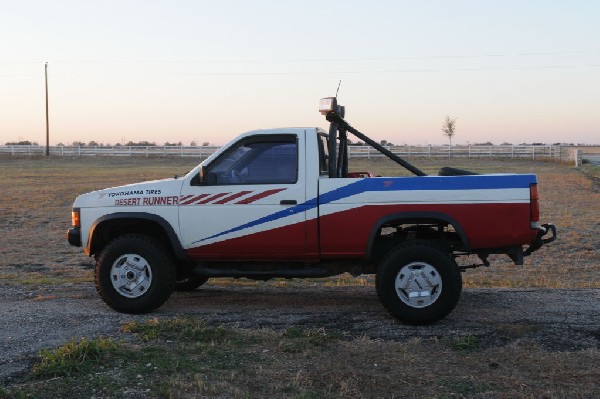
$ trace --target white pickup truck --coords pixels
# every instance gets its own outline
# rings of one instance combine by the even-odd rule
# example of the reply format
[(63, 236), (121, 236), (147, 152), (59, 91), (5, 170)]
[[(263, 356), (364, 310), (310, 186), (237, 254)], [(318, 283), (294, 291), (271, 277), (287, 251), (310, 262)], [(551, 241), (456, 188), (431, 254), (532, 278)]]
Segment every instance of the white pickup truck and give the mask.
[[(96, 259), (96, 287), (102, 299), (111, 307), (121, 312), (136, 313), (149, 312), (162, 305), (175, 289), (193, 290), (212, 277), (244, 277), (252, 279), (322, 277), (348, 272), (354, 275), (376, 273), (376, 289), (381, 302), (393, 316), (405, 322), (419, 324), (435, 322), (449, 314), (459, 299), (462, 287), (461, 271), (472, 266), (458, 267), (456, 257), (476, 254), (486, 266), (489, 253), (505, 253), (519, 265), (527, 255), (556, 238), (556, 228), (551, 224), (540, 225), (536, 176), (508, 174), (482, 175), (446, 168), (442, 176), (429, 176), (382, 148), (343, 120), (343, 107), (337, 105), (334, 97), (322, 100), (321, 111), (331, 123), (329, 132), (316, 128), (289, 128), (251, 131), (237, 137), (184, 176), (100, 190), (81, 195), (73, 202), (72, 225), (67, 234), (68, 241)], [(351, 132), (381, 150), (418, 175), (413, 177), (374, 177), (368, 173), (348, 171), (347, 132)]]

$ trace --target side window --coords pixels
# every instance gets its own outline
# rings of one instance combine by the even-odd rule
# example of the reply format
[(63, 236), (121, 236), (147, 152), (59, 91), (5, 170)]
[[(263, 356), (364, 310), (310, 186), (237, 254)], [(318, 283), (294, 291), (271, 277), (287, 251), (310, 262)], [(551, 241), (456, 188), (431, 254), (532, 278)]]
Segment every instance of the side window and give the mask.
[(295, 136), (285, 136), (273, 138), (266, 137), (260, 138), (250, 138), (239, 143), (233, 148), (224, 154), (209, 166), (206, 175), (206, 183), (212, 185), (251, 184), (292, 184), (297, 182), (298, 174), (298, 147)]
[(328, 166), (329, 155), (327, 135), (319, 134), (318, 138), (319, 138), (318, 142), (319, 148), (319, 161), (320, 175), (328, 175), (329, 171)]

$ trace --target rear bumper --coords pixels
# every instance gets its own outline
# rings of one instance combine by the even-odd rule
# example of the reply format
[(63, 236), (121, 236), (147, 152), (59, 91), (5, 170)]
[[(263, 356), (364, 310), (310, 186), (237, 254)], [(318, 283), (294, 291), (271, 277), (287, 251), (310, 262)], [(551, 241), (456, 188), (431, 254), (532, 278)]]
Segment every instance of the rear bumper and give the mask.
[[(549, 243), (555, 241), (557, 236), (557, 232), (556, 228), (554, 224), (547, 223), (540, 226), (536, 235), (536, 236), (527, 249), (523, 252), (523, 256), (528, 256), (539, 249), (544, 245)], [(552, 234), (549, 237), (545, 237), (550, 233)]]
[(67, 239), (70, 245), (76, 246), (77, 247), (81, 247), (81, 235), (80, 228), (78, 227), (71, 227), (67, 232)]

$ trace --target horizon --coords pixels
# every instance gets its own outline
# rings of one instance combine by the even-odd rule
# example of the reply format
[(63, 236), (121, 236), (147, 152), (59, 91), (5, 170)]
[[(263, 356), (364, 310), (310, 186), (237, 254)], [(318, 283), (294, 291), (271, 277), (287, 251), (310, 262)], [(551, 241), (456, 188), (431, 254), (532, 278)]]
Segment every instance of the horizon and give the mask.
[(44, 66), (48, 61), (50, 144), (79, 142), (120, 143), (140, 141), (225, 144), (242, 132), (258, 129), (297, 126), (328, 127), (318, 110), (318, 99), (335, 95), (340, 80), (339, 103), (346, 106), (347, 122), (377, 141), (386, 140), (398, 145), (443, 145), (449, 143), (440, 128), (446, 115), (458, 118), (453, 144), (485, 143), (569, 143), (589, 145), (600, 144), (600, 50), (598, 46), (600, 2), (507, 1), (497, 5), (464, 0), (451, 3), (441, 2), (377, 1), (367, 6), (357, 1), (301, 2), (258, 0), (249, 4), (240, 0), (218, 3), (186, 1), (168, 2), (132, 0), (97, 3), (60, 0), (50, 3), (39, 0), (5, 4), (0, 19), (0, 33), (6, 38), (0, 46), (0, 143), (26, 141), (46, 144)]

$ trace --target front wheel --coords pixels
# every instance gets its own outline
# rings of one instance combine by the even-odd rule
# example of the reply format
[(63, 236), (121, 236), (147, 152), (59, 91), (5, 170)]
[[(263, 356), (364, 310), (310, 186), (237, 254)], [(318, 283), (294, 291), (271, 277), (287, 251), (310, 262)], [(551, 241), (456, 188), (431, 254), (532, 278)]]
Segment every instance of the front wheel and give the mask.
[(167, 301), (174, 289), (176, 277), (176, 270), (173, 260), (160, 243), (150, 236), (133, 234), (119, 237), (110, 242), (101, 253), (97, 260), (95, 274), (96, 288), (103, 301), (112, 308), (120, 312), (137, 314), (149, 312), (159, 307)]
[(398, 246), (387, 255), (378, 268), (376, 279), (376, 286), (379, 299), (390, 314), (402, 321), (412, 324), (428, 324), (436, 322), (445, 317), (452, 311), (459, 300), (462, 288), (462, 280), (460, 272), (455, 262), (445, 250), (430, 242), (407, 242)]

